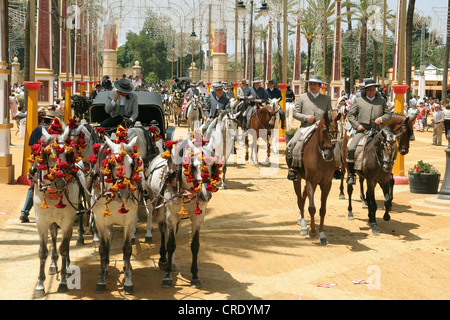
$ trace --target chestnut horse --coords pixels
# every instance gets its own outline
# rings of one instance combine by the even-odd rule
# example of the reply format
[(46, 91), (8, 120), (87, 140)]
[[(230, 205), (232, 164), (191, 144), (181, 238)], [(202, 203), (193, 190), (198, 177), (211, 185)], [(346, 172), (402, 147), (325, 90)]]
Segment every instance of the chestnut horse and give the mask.
[[(314, 202), (314, 193), (318, 184), (321, 190), (320, 224), (319, 228), (320, 236), (319, 235), (321, 245), (328, 244), (324, 232), (324, 222), (326, 211), (326, 201), (331, 188), (336, 164), (334, 156), (334, 144), (333, 133), (335, 129), (334, 124), (329, 118), (328, 113), (325, 113), (323, 117), (319, 122), (313, 134), (305, 144), (302, 159), (302, 166), (299, 171), (297, 181), (293, 182), (295, 192), (297, 196), (297, 203), (300, 210), (300, 216), (297, 223), (301, 226), (300, 235), (306, 235), (308, 231), (304, 217), (304, 207), (307, 196), (309, 200), (308, 210), (311, 218), (309, 234), (313, 238), (316, 234), (316, 227), (314, 217), (316, 210)], [(301, 186), (301, 179), (305, 180), (306, 184), (302, 195)]]
[(248, 149), (249, 143), (248, 136), (251, 135), (252, 137), (252, 156), (254, 151), (256, 151), (256, 158), (255, 165), (258, 166), (258, 141), (259, 137), (263, 138), (267, 144), (267, 157), (266, 162), (268, 162), (270, 157), (270, 149), (271, 145), (270, 140), (271, 132), (274, 128), (276, 120), (276, 116), (279, 111), (279, 108), (275, 110), (270, 107), (266, 105), (258, 106), (255, 112), (251, 115), (249, 130), (245, 134), (245, 145), (246, 149), (245, 160), (248, 161), (249, 159), (249, 153)]

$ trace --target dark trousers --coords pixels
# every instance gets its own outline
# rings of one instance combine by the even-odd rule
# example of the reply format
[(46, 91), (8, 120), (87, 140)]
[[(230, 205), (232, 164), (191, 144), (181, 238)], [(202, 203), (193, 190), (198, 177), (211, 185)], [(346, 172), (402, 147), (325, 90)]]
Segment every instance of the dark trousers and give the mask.
[(119, 115), (115, 117), (109, 117), (102, 121), (103, 122), (99, 125), (102, 127), (107, 128), (115, 127), (119, 126), (122, 122), (123, 121), (123, 117), (120, 115)]
[(450, 120), (444, 120), (445, 133), (446, 139), (450, 133)]

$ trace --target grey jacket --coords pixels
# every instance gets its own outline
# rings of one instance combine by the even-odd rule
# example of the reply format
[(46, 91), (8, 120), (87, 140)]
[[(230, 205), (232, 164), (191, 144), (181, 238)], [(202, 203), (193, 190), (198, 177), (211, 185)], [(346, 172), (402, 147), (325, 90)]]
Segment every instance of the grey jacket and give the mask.
[(382, 99), (381, 95), (376, 95), (373, 101), (370, 101), (366, 96), (364, 92), (361, 97), (357, 97), (351, 107), (347, 117), (352, 127), (356, 129), (361, 124), (367, 131), (374, 125), (374, 121), (379, 117), (381, 117), (383, 123), (386, 123), (391, 118), (391, 114), (390, 110), (386, 104), (386, 100)]
[[(134, 121), (136, 121), (138, 114), (138, 98), (135, 93), (131, 92), (125, 100), (125, 114), (122, 115), (130, 118)], [(108, 93), (105, 105), (105, 111), (113, 118), (119, 115), (120, 99), (113, 103), (115, 95), (115, 90)]]
[(206, 118), (210, 118), (212, 119), (216, 118), (219, 114), (220, 110), (230, 109), (230, 102), (225, 93), (225, 91), (222, 95), (220, 99), (218, 99), (216, 93), (214, 92), (210, 92), (206, 97), (204, 101), (206, 110), (205, 109)]
[(296, 119), (301, 121), (301, 127), (307, 127), (312, 124), (306, 121), (306, 116), (311, 115), (315, 116), (316, 121), (321, 120), (325, 112), (328, 112), (331, 120), (333, 110), (332, 112), (331, 98), (330, 96), (321, 94), (316, 98), (309, 92), (301, 95), (295, 102), (294, 112), (293, 117)]

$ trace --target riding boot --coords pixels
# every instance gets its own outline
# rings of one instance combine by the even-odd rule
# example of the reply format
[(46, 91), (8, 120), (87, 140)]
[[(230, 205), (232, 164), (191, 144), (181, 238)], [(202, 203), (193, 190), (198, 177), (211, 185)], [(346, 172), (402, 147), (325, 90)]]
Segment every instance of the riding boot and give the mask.
[(353, 162), (349, 162), (347, 163), (348, 169), (347, 184), (354, 185), (356, 184), (356, 178), (355, 174), (354, 163)]
[(292, 150), (289, 148), (287, 148), (286, 160), (288, 167), (288, 172), (287, 179), (293, 181), (297, 181), (298, 168), (293, 168), (292, 165)]

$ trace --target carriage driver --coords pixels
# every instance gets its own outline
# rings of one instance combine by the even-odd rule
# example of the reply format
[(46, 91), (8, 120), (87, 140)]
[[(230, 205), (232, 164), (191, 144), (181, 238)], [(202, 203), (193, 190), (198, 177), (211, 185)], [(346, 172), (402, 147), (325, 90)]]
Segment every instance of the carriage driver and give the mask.
[(347, 184), (355, 184), (355, 172), (354, 165), (356, 148), (360, 140), (368, 130), (369, 130), (375, 125), (380, 125), (390, 120), (391, 116), (390, 110), (386, 103), (386, 101), (381, 95), (377, 94), (377, 89), (380, 85), (372, 79), (367, 79), (364, 83), (361, 96), (356, 98), (353, 103), (348, 114), (347, 118), (352, 127), (357, 131), (351, 140), (348, 145), (347, 155), (346, 162), (347, 160), (348, 171)]
[(101, 124), (102, 127), (110, 128), (118, 126), (124, 121), (131, 123), (135, 122), (138, 116), (138, 98), (136, 94), (131, 91), (134, 91), (134, 87), (130, 80), (123, 78), (114, 82), (115, 91), (109, 92), (105, 104), (105, 110), (109, 117), (104, 120)]
[[(283, 101), (282, 100), (282, 95), (280, 89), (276, 87), (274, 87), (274, 82), (273, 80), (269, 80), (267, 85), (268, 87), (266, 90), (267, 96), (268, 94), (269, 99), (280, 99), (279, 102)], [(279, 109), (281, 124), (281, 128), (284, 129), (285, 129), (285, 113), (283, 109), (281, 108)]]
[(256, 77), (253, 81), (253, 85), (249, 90), (247, 94), (247, 98), (249, 99), (250, 103), (249, 107), (247, 109), (244, 113), (244, 120), (243, 127), (244, 130), (248, 129), (246, 124), (250, 125), (250, 119), (252, 115), (252, 111), (253, 109), (257, 104), (266, 103), (268, 102), (268, 96), (265, 90), (262, 86), (262, 80)]
[(321, 85), (326, 83), (323, 82), (320, 76), (312, 75), (309, 80), (304, 80), (309, 83), (309, 92), (302, 94), (296, 101), (293, 116), (297, 120), (301, 121), (301, 125), (293, 137), (289, 142), (287, 146), (287, 151), (286, 158), (289, 169), (287, 178), (293, 181), (297, 181), (297, 173), (302, 164), (302, 155), (304, 140), (308, 133), (312, 130), (311, 125), (315, 127), (322, 118), (325, 112), (328, 112), (331, 120), (332, 114), (332, 110), (331, 97), (320, 93)]

